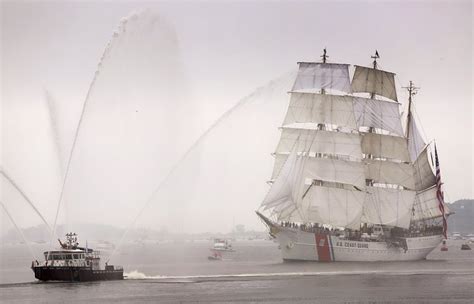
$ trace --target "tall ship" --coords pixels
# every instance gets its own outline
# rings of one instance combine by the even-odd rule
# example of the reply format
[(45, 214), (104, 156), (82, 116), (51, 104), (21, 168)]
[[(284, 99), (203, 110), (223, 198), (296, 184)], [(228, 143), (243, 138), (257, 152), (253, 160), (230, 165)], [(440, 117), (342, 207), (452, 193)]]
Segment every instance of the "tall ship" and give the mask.
[(327, 62), (327, 54), (325, 49), (320, 62), (298, 62), (299, 67), (294, 84), (290, 92), (289, 106), (281, 128), (281, 137), (274, 153), (275, 160), (273, 172), (269, 183), (271, 187), (258, 210), (257, 214), (269, 228), (269, 234), (279, 243), (283, 260), (303, 260), (327, 262), (342, 261), (406, 261), (423, 259), (446, 238), (448, 210), (444, 202), (438, 157), (434, 142), (426, 143), (421, 135), (415, 119), (413, 98), (418, 89), (411, 80), (407, 87), (408, 103), (406, 114), (401, 113), (395, 82), (395, 74), (378, 68), (379, 52), (375, 52), (371, 67)]
[(105, 264), (105, 268), (101, 268), (100, 256), (100, 252), (87, 247), (79, 247), (76, 233), (67, 233), (65, 243), (59, 241), (61, 248), (58, 250), (48, 251), (44, 252), (45, 261), (41, 262), (37, 261), (33, 261), (31, 267), (34, 273), (36, 279), (43, 281), (89, 281), (112, 280), (123, 280), (123, 267)]

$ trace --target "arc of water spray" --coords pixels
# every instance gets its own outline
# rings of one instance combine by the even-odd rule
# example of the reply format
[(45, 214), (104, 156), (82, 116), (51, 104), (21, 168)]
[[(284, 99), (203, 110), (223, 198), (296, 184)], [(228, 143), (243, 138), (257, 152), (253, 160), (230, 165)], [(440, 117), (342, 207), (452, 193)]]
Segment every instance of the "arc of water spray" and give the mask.
[(0, 174), (3, 175), (6, 180), (15, 188), (28, 203), (33, 209), (41, 219), (48, 229), (50, 231), (52, 231), (50, 226), (39, 210), (36, 207), (30, 199), (15, 182), (5, 171), (1, 166), (0, 168)]
[(23, 240), (27, 246), (34, 260), (37, 260), (37, 258), (32, 249), (28, 241), (22, 231), (16, 223), (11, 215), (2, 201), (0, 201), (0, 203), (4, 211), (9, 218), (12, 223)]
[(58, 201), (56, 211), (52, 232), (51, 234), (50, 247), (52, 247), (58, 217), (62, 201), (63, 201), (64, 191), (69, 175), (70, 167), (72, 158), (76, 147), (77, 141), (82, 124), (87, 105), (92, 91), (95, 85), (99, 71), (103, 61), (107, 55), (111, 47), (112, 42), (116, 36), (113, 36), (106, 46), (98, 65), (98, 68), (95, 73), (86, 95), (82, 108), (78, 123), (75, 132), (71, 149), (68, 157), (66, 166), (65, 168), (63, 181), (62, 183)]
[(61, 146), (61, 141), (57, 119), (56, 120), (57, 115), (57, 111), (56, 104), (55, 100), (50, 92), (46, 89), (44, 89), (45, 101), (46, 106), (48, 110), (50, 125), (52, 132), (53, 139), (55, 147), (55, 151), (58, 161), (58, 171), (61, 179), (64, 173), (63, 152)]
[[(50, 124), (51, 129), (54, 143), (56, 156), (57, 160), (57, 172), (59, 180), (59, 186), (64, 177), (64, 170), (63, 155), (60, 143), (60, 137), (57, 123), (56, 119), (57, 113), (56, 109), (55, 102), (51, 94), (48, 90), (44, 89), (45, 101), (48, 112)], [(67, 230), (69, 230), (68, 223), (69, 223), (68, 218), (68, 213), (67, 202), (65, 202), (66, 208), (66, 222)]]
[(239, 108), (252, 100), (251, 97), (259, 94), (263, 87), (260, 87), (253, 93), (245, 97), (240, 100), (233, 106), (225, 112), (200, 135), (189, 147), (186, 151), (180, 158), (172, 167), (168, 172), (164, 178), (160, 181), (151, 194), (145, 202), (143, 206), (137, 215), (126, 229), (121, 238), (118, 244), (107, 260), (107, 262), (111, 259), (121, 245), (125, 237), (130, 230), (135, 224), (139, 217), (140, 217), (156, 195), (166, 183), (173, 174), (180, 166), (180, 165), (209, 134), (215, 128), (227, 118), (231, 115)]

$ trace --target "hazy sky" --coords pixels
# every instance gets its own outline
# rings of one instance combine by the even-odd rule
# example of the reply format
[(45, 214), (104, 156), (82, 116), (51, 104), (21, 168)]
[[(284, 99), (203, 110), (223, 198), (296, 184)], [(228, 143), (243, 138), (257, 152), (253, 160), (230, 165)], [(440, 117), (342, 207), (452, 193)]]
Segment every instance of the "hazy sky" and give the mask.
[[(110, 56), (102, 64), (103, 71), (92, 94), (90, 113), (86, 112), (83, 135), (78, 142), (78, 155), (73, 161), (67, 199), (82, 219), (124, 226), (135, 216), (156, 185), (193, 140), (227, 109), (259, 87), (294, 70), (298, 61), (317, 61), (323, 48), (327, 47), (330, 61), (364, 65), (370, 65), (370, 57), (377, 48), (381, 56), (380, 67), (396, 73), (399, 88), (412, 79), (421, 89), (415, 97), (415, 105), (426, 137), (437, 142), (448, 201), (473, 197), (474, 151), (472, 80), (473, 58), (472, 44), (473, 10), (471, 1), (175, 1), (169, 2), (41, 1), (1, 1), (1, 60), (2, 136), (1, 163), (52, 222), (58, 195), (58, 173), (64, 165), (81, 108), (103, 52), (122, 19), (137, 10), (150, 9), (157, 18), (151, 30), (138, 37), (126, 33), (115, 40)], [(271, 107), (272, 89), (263, 90), (266, 102), (240, 112), (207, 142), (187, 165), (190, 169), (168, 187), (163, 199), (174, 206), (169, 208), (156, 202), (147, 224), (153, 227), (170, 226), (175, 218), (196, 218), (195, 230), (228, 231), (233, 221), (258, 229), (263, 228), (254, 214), (268, 188), (264, 181), (270, 176), (272, 159), (269, 154), (277, 144), (278, 132), (276, 128), (283, 118), (286, 99), (278, 95), (279, 104)], [(2, 199), (22, 226), (38, 224), (39, 220), (14, 192), (2, 180)], [(147, 96), (180, 101), (172, 104), (148, 105)], [(284, 94), (291, 83), (284, 77), (272, 85)], [(56, 114), (51, 125), (45, 94), (46, 89)], [(400, 90), (400, 102), (406, 105), (406, 93)], [(135, 136), (138, 130), (149, 130), (145, 136)], [(245, 172), (245, 162), (257, 172)], [(3, 227), (8, 227), (7, 218), (3, 215)], [(177, 193), (190, 195), (179, 200)]]

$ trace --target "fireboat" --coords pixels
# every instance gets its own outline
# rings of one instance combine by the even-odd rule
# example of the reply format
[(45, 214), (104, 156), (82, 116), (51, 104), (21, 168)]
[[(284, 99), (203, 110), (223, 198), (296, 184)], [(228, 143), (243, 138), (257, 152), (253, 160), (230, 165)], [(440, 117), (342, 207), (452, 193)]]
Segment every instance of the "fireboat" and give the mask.
[(123, 280), (123, 268), (120, 266), (116, 266), (105, 264), (105, 268), (101, 270), (100, 259), (100, 252), (89, 248), (79, 247), (76, 233), (67, 233), (65, 244), (59, 238), (60, 250), (48, 251), (44, 252), (45, 262), (33, 261), (31, 267), (35, 275), (35, 278), (41, 281), (61, 281), (80, 282), (89, 281), (112, 280)]

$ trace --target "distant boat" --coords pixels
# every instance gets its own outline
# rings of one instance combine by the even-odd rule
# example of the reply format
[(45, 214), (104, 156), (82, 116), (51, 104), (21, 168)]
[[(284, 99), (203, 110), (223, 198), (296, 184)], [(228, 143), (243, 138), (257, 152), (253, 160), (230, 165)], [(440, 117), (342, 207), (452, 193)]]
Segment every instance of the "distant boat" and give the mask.
[(462, 237), (460, 233), (458, 232), (453, 232), (452, 237), (454, 240), (458, 240), (462, 239)]
[(448, 251), (448, 246), (447, 248), (446, 242), (447, 241), (443, 240), (442, 245), (440, 251)]
[(31, 267), (35, 275), (35, 278), (42, 281), (89, 281), (112, 280), (123, 280), (123, 267), (105, 264), (105, 269), (100, 269), (100, 252), (89, 248), (78, 247), (77, 236), (75, 233), (68, 233), (66, 236), (65, 244), (58, 240), (61, 246), (60, 250), (48, 251), (44, 252), (45, 260), (44, 262), (33, 261)]
[(211, 249), (212, 254), (209, 256), (208, 257), (209, 260), (222, 260), (222, 255), (220, 251), (218, 251)]
[(471, 250), (471, 247), (466, 243), (467, 244), (462, 244), (461, 246), (461, 250)]
[(231, 242), (229, 240), (225, 239), (221, 239), (215, 238), (214, 241), (213, 248), (212, 246), (211, 250), (218, 251), (224, 251), (231, 252), (235, 251), (232, 246)]

